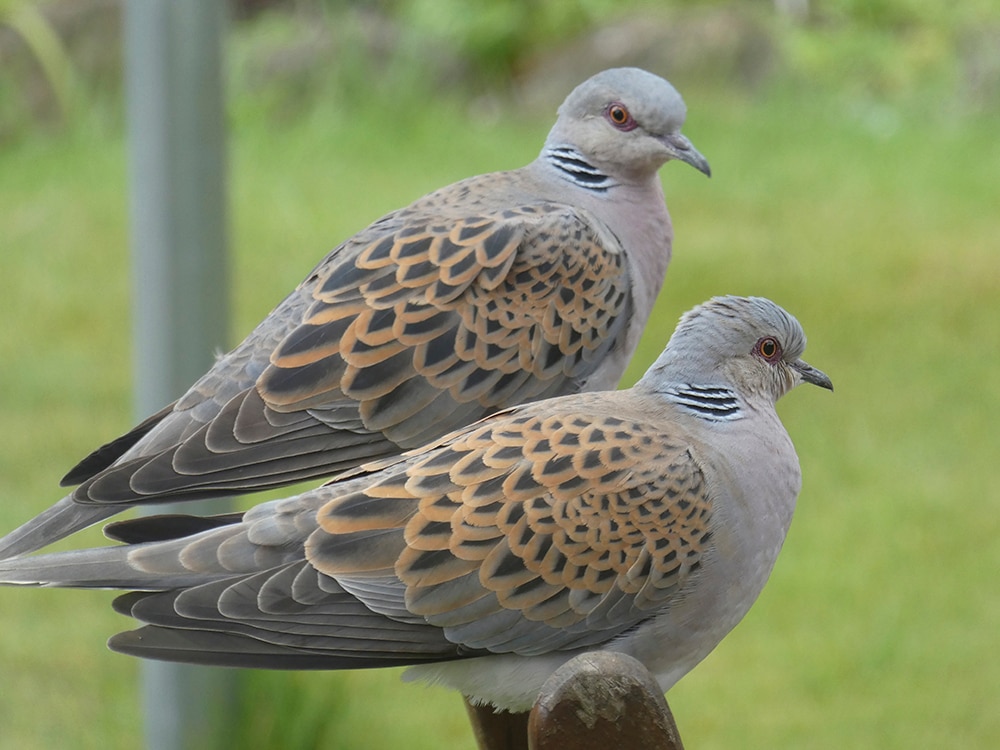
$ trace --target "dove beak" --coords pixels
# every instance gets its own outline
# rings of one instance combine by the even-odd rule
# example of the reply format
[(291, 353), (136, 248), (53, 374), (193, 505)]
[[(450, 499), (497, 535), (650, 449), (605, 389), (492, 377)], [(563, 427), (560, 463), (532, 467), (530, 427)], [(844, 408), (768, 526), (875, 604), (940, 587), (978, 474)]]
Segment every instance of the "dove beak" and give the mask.
[(711, 178), (711, 169), (707, 160), (693, 145), (687, 138), (678, 132), (663, 136), (662, 141), (674, 158), (690, 165), (707, 176)]
[(823, 372), (800, 359), (790, 363), (791, 368), (798, 372), (803, 382), (807, 382), (832, 391), (834, 390), (833, 384), (830, 378)]

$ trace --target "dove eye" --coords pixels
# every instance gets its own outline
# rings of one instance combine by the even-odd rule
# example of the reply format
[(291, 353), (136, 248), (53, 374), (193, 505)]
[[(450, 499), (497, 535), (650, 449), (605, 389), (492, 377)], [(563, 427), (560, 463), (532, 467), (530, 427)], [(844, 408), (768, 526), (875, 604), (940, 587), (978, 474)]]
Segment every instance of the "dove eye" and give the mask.
[(764, 337), (759, 340), (755, 346), (755, 351), (764, 359), (769, 362), (775, 362), (781, 358), (782, 350), (780, 343), (773, 337)]
[(608, 106), (605, 113), (608, 120), (618, 129), (626, 132), (635, 128), (637, 124), (626, 107), (622, 103), (614, 102)]

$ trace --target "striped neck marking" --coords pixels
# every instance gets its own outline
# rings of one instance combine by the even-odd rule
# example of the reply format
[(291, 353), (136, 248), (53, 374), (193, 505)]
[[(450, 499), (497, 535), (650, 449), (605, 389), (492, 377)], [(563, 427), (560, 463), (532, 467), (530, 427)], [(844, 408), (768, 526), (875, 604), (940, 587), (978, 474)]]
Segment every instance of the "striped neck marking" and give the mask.
[(578, 186), (602, 194), (617, 183), (586, 160), (584, 156), (574, 148), (566, 146), (556, 146), (545, 149), (544, 159), (563, 177)]
[(724, 386), (713, 386), (686, 384), (677, 384), (668, 388), (664, 394), (671, 402), (702, 418), (712, 421), (733, 421), (743, 417), (739, 401), (734, 391)]

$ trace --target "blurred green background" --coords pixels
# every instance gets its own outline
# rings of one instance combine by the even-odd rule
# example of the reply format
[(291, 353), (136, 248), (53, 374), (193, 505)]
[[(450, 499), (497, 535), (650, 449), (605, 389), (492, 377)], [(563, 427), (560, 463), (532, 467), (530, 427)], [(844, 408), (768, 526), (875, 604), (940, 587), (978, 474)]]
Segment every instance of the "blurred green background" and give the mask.
[[(682, 312), (716, 293), (768, 295), (797, 315), (811, 338), (807, 358), (833, 377), (836, 393), (799, 389), (779, 405), (802, 460), (804, 485), (795, 522), (772, 579), (756, 606), (730, 637), (668, 696), (688, 748), (1000, 748), (1000, 289), (1000, 10), (992, 0), (781, 0), (732, 3), (490, 0), (385, 0), (378, 2), (234, 2), (227, 51), (234, 344), (334, 245), (378, 216), (444, 184), (476, 173), (519, 166), (535, 157), (563, 96), (588, 74), (613, 65), (638, 64), (671, 79), (689, 104), (686, 133), (713, 164), (712, 180), (676, 163), (662, 172), (676, 233), (674, 262), (627, 384), (655, 358)], [(0, 6), (0, 476), (0, 527), (8, 530), (59, 498), (58, 479), (76, 460), (131, 425), (128, 226), (119, 3), (108, 0), (1, 1)], [(0, 748), (137, 748), (142, 741), (136, 662), (105, 650), (104, 638), (131, 624), (109, 611), (110, 593), (4, 589), (0, 591)], [(346, 674), (246, 673), (234, 748), (471, 748), (474, 742), (458, 695), (400, 683), (397, 670)], [(73, 545), (100, 543), (92, 529)]]

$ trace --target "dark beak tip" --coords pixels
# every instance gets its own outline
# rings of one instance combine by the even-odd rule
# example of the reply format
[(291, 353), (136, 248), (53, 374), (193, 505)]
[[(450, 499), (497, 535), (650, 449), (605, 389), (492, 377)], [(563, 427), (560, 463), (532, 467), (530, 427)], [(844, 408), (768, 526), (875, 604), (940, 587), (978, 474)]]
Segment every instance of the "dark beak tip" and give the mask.
[(831, 379), (822, 371), (800, 360), (792, 367), (798, 371), (803, 382), (806, 382), (831, 391), (835, 390)]
[(834, 391), (834, 386), (831, 380), (825, 374), (821, 377), (817, 377), (808, 381), (815, 385), (832, 392)]
[(707, 161), (694, 158), (689, 159), (684, 158), (680, 159), (710, 179), (712, 175), (711, 168)]

